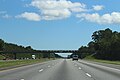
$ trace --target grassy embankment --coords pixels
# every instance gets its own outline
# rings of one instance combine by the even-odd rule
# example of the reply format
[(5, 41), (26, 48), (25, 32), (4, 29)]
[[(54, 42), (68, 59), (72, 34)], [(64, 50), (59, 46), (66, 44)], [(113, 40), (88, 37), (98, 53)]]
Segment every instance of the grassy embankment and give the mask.
[(0, 60), (3, 60), (5, 57), (1, 55), (0, 56)]
[(52, 60), (54, 59), (36, 59), (34, 60), (12, 60), (6, 61), (8, 60), (4, 61), (2, 61), (4, 60), (0, 61), (0, 68), (4, 68), (8, 67), (17, 66), (26, 65), (38, 63), (46, 61)]
[(113, 61), (105, 60), (95, 59), (95, 58), (91, 56), (87, 56), (87, 57), (83, 59), (86, 60), (97, 62), (110, 64), (120, 65), (120, 61)]

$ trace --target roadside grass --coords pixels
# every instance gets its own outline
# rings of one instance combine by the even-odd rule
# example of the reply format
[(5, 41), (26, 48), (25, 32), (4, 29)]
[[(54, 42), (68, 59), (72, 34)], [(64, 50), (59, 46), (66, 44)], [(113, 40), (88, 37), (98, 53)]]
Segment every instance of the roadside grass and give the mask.
[(91, 56), (87, 56), (87, 57), (83, 59), (85, 60), (97, 62), (110, 64), (120, 65), (120, 61), (115, 61), (105, 60), (95, 59), (95, 58)]
[(46, 61), (52, 60), (54, 59), (50, 59), (46, 58), (45, 59), (41, 59), (29, 60), (10, 60), (2, 61), (4, 60), (0, 61), (0, 68), (12, 67), (17, 66), (27, 65), (32, 64), (38, 63)]
[(3, 60), (5, 57), (1, 55), (0, 56), (0, 60)]

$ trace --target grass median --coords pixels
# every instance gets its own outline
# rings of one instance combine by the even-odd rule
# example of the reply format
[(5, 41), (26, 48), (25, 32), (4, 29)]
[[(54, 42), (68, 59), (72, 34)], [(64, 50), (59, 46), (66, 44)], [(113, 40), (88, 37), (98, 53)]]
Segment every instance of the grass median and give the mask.
[(4, 60), (0, 61), (0, 68), (14, 67), (14, 66), (18, 67), (16, 66), (28, 65), (32, 64), (39, 63), (46, 61), (52, 60), (54, 59), (49, 59), (45, 58), (47, 59), (39, 59), (31, 60), (33, 59), (29, 60), (10, 60), (2, 61)]

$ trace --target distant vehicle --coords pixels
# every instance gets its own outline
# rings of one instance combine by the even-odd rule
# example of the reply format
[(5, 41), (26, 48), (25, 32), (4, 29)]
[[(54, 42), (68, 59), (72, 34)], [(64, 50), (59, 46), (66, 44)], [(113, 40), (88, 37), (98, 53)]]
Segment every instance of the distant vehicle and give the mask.
[(36, 56), (34, 55), (32, 55), (32, 59), (36, 59)]
[(76, 60), (78, 61), (78, 55), (73, 55), (72, 58), (73, 61)]

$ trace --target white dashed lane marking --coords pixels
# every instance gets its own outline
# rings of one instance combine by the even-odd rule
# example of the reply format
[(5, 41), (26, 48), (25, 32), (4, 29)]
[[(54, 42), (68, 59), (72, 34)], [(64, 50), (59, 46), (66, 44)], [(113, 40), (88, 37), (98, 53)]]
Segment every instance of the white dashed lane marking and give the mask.
[(47, 66), (50, 67), (50, 66), (51, 65)]
[(39, 72), (42, 72), (43, 70), (44, 69), (40, 69)]
[(88, 73), (85, 74), (89, 77), (93, 77)]
[(78, 68), (81, 69), (81, 67)]
[(25, 79), (21, 79), (19, 80), (23, 80)]

